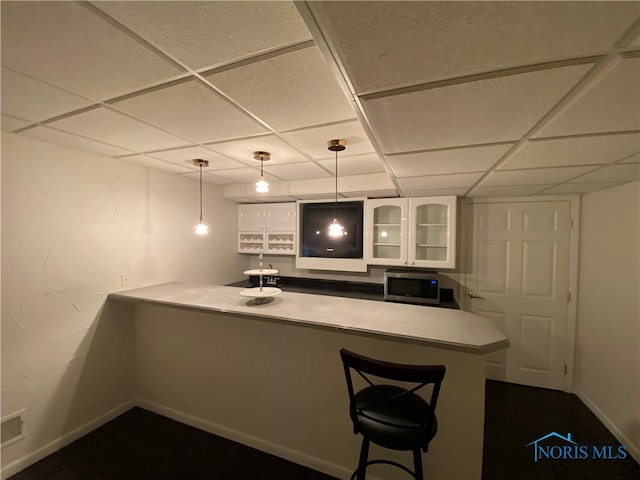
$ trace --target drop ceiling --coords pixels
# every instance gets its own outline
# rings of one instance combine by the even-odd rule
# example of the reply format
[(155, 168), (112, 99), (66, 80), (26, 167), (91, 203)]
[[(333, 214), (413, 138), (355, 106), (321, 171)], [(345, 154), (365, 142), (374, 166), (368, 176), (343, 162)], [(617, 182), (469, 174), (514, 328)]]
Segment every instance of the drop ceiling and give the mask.
[[(346, 138), (348, 148), (338, 156), (339, 194), (345, 197), (415, 196), (430, 195), (497, 196), (585, 193), (640, 179), (640, 2), (189, 2), (2, 2), (2, 130), (197, 179), (194, 157), (210, 160), (203, 180), (221, 186), (226, 197), (239, 202), (274, 201), (332, 197), (334, 190), (335, 156), (326, 147), (327, 139)], [(272, 190), (266, 195), (254, 192), (261, 165), (252, 157), (255, 150), (269, 151), (272, 159), (263, 166)]]

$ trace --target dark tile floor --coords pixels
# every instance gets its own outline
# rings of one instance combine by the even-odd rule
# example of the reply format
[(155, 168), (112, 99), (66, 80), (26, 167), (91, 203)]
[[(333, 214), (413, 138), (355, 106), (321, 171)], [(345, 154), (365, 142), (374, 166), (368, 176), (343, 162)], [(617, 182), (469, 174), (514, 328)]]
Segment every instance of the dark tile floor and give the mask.
[[(14, 476), (9, 480), (284, 480), (332, 480), (329, 476), (135, 407), (114, 420)], [(640, 479), (640, 466), (630, 457), (623, 459), (544, 459), (534, 462), (533, 448), (527, 444), (553, 431), (565, 436), (568, 432), (579, 445), (618, 446), (617, 441), (575, 395), (535, 388), (487, 381), (483, 480), (624, 479)]]

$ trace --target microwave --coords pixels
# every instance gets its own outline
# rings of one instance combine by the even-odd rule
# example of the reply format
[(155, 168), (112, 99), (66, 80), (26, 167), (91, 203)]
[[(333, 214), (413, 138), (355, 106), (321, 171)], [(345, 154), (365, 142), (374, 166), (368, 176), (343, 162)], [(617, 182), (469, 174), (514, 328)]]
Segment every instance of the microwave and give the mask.
[(384, 275), (384, 300), (394, 302), (410, 303), (426, 305), (439, 305), (440, 299), (439, 277), (437, 273), (433, 272), (397, 271), (391, 270), (387, 270)]

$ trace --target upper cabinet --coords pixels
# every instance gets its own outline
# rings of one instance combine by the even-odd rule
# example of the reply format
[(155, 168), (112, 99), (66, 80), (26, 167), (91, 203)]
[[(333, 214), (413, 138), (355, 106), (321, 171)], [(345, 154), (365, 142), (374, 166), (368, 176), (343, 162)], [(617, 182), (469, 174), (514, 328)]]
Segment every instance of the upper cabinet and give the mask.
[(365, 221), (366, 235), (365, 254), (368, 264), (389, 265), (407, 265), (408, 255), (408, 236), (407, 232), (408, 210), (408, 198), (394, 198), (392, 199), (384, 199), (366, 200), (365, 205)]
[(369, 200), (365, 202), (366, 230), (366, 256), (368, 264), (432, 268), (455, 268), (456, 256), (456, 227), (457, 201), (455, 196), (444, 197), (402, 198)]
[(261, 251), (265, 254), (294, 255), (296, 250), (296, 224), (297, 212), (296, 203), (257, 204), (239, 204), (237, 208), (238, 220), (238, 253), (257, 253)]
[(239, 204), (237, 207), (237, 228), (238, 232), (263, 232), (265, 229), (265, 204)]

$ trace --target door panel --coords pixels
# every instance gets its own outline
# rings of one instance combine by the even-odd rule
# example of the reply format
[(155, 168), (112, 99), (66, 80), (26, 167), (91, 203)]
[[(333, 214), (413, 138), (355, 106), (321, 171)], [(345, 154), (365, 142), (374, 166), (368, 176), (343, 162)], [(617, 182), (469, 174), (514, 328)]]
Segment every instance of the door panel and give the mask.
[(524, 241), (523, 246), (522, 290), (523, 296), (533, 296), (551, 298), (556, 289), (555, 286), (556, 270), (555, 272), (556, 258), (556, 242)]
[(466, 280), (469, 296), (467, 310), (491, 318), (509, 339), (510, 347), (505, 351), (487, 357), (487, 378), (557, 389), (563, 388), (568, 309), (567, 300), (569, 273), (569, 228), (570, 202), (556, 201), (550, 202), (479, 203), (471, 206), (473, 227), (467, 247), (469, 263)]

